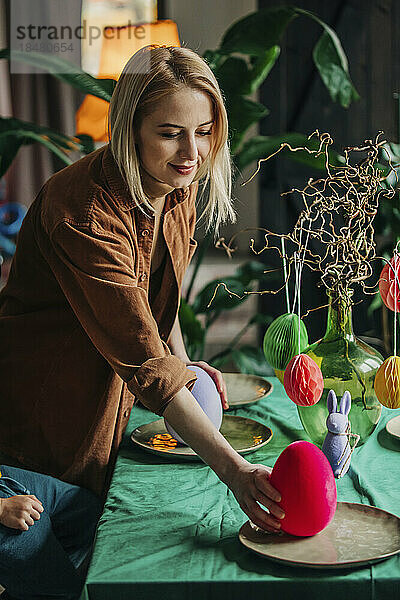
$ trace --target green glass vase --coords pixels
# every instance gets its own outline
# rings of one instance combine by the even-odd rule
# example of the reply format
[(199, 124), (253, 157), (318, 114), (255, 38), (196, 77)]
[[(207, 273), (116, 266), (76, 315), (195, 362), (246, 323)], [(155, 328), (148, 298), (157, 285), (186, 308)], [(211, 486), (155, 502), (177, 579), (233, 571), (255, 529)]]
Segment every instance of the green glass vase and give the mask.
[(327, 326), (325, 336), (305, 349), (304, 353), (310, 356), (320, 366), (324, 380), (324, 389), (321, 399), (315, 405), (306, 407), (298, 406), (298, 412), (304, 428), (314, 443), (321, 447), (327, 432), (326, 419), (328, 414), (327, 403), (327, 394), (331, 388), (335, 391), (339, 403), (344, 391), (348, 390), (351, 394), (352, 402), (349, 418), (352, 432), (357, 433), (360, 437), (359, 445), (363, 444), (375, 428), (380, 418), (382, 407), (376, 397), (373, 385), (376, 372), (383, 360), (379, 352), (353, 335), (351, 304), (333, 294), (330, 297)]

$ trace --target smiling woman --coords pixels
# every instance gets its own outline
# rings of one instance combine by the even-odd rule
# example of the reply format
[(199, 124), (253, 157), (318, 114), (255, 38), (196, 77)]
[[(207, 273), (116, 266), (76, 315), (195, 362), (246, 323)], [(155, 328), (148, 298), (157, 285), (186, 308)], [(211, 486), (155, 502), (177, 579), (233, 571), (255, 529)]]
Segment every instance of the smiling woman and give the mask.
[(189, 176), (186, 180), (173, 180), (169, 189), (184, 186), (191, 182), (202, 181), (204, 189), (209, 183), (209, 196), (204, 215), (207, 219), (207, 226), (217, 229), (222, 222), (235, 219), (231, 198), (231, 160), (227, 142), (228, 132), (227, 114), (217, 80), (204, 60), (188, 48), (147, 46), (135, 54), (125, 66), (111, 100), (109, 121), (112, 152), (119, 167), (125, 178), (133, 198), (151, 210), (151, 206), (143, 189), (139, 160), (155, 168), (155, 160), (161, 170), (160, 175), (169, 177), (174, 166), (192, 166), (196, 162), (196, 169), (184, 174)]
[[(159, 103), (153, 113), (144, 117), (134, 136), (143, 173), (143, 181), (151, 196), (156, 198), (165, 195), (176, 188), (185, 186), (191, 183), (197, 171), (208, 157), (210, 151), (213, 116), (212, 103), (208, 96), (202, 92), (185, 87), (178, 91), (168, 96), (163, 103)], [(174, 121), (178, 121), (184, 124), (163, 123), (167, 115)]]
[(187, 365), (195, 365), (205, 370), (214, 380), (223, 408), (229, 407), (222, 373), (204, 362), (192, 362), (186, 352), (177, 316), (183, 277), (195, 249), (196, 199), (199, 182), (209, 183), (209, 196), (205, 211), (209, 228), (234, 217), (230, 194), (230, 163), (227, 116), (218, 83), (204, 60), (187, 48), (147, 46), (131, 58), (118, 81), (110, 104), (110, 143), (56, 174), (46, 183), (31, 206), (21, 228), (9, 279), (0, 296), (0, 376), (2, 383), (2, 401), (0, 405), (0, 456), (5, 464), (26, 467), (87, 488), (102, 496), (106, 493), (117, 452), (135, 397), (156, 414), (163, 415), (173, 428), (231, 489), (245, 513), (260, 527), (276, 529), (283, 514), (277, 503), (279, 495), (269, 482), (269, 471), (263, 465), (252, 465), (236, 453), (200, 408), (190, 391), (197, 377)]
[[(153, 112), (143, 117), (133, 136), (139, 159), (143, 186), (154, 210), (155, 222), (155, 231), (151, 257), (152, 271), (156, 271), (162, 263), (166, 250), (165, 244), (159, 230), (160, 216), (164, 206), (166, 196), (175, 189), (185, 187), (191, 183), (200, 167), (208, 157), (212, 144), (211, 136), (212, 130), (210, 126), (213, 122), (213, 112), (212, 103), (207, 94), (186, 87), (168, 96), (163, 101), (156, 104)], [(163, 122), (168, 118), (172, 122)], [(174, 124), (178, 121), (184, 124)]]

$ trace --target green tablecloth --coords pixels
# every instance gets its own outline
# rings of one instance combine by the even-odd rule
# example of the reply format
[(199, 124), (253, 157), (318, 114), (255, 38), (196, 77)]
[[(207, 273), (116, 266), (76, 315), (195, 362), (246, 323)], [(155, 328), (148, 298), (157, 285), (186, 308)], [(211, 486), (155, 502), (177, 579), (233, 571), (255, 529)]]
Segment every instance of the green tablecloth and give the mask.
[[(296, 600), (308, 598), (342, 600), (367, 599), (388, 600), (400, 597), (400, 556), (395, 557), (372, 566), (350, 570), (320, 571), (282, 566), (257, 556), (242, 546), (238, 540), (238, 530), (247, 519), (229, 490), (204, 463), (174, 462), (149, 453), (133, 445), (129, 438), (132, 429), (159, 417), (135, 406), (120, 450), (104, 511), (99, 523), (92, 560), (81, 600), (152, 600), (158, 597), (164, 600), (256, 600), (262, 598)], [(351, 473), (337, 482), (338, 500), (371, 504), (400, 515), (400, 442), (391, 439), (384, 428), (387, 421), (400, 412), (384, 409), (378, 428), (365, 444), (353, 453)], [(245, 408), (237, 409), (231, 413), (251, 417), (269, 426), (275, 433), (270, 443), (246, 457), (250, 462), (272, 466), (282, 450), (293, 441), (307, 438), (298, 417), (296, 407), (287, 397), (277, 379), (273, 378), (274, 391), (271, 395)]]

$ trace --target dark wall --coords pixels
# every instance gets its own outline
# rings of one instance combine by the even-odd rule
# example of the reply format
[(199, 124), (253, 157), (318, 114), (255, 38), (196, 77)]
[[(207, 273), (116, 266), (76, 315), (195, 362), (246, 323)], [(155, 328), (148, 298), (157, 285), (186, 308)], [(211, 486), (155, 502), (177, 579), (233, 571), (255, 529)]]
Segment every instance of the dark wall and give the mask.
[[(329, 132), (335, 140), (335, 147), (339, 150), (344, 146), (357, 144), (383, 130), (387, 140), (399, 142), (399, 102), (394, 96), (400, 89), (400, 61), (399, 57), (400, 3), (396, 0), (300, 0), (292, 3), (276, 0), (259, 0), (259, 8), (290, 4), (312, 11), (330, 25), (338, 34), (349, 61), (350, 75), (361, 98), (346, 110), (332, 102), (312, 62), (312, 49), (321, 34), (321, 27), (305, 17), (299, 17), (290, 24), (282, 44), (281, 57), (261, 89), (261, 102), (270, 109), (270, 116), (264, 119), (261, 125), (261, 135), (272, 135), (292, 130), (309, 134), (316, 129)], [(279, 198), (279, 193), (296, 186), (303, 187), (310, 176), (318, 176), (321, 172), (302, 167), (284, 158), (265, 164), (260, 177), (261, 225), (277, 232), (287, 232), (293, 225), (301, 208), (300, 200), (290, 197)], [(368, 299), (359, 294), (358, 299), (365, 300), (353, 310), (355, 330), (358, 334), (380, 335), (379, 312), (374, 319), (367, 316)], [(318, 279), (305, 271), (302, 295), (305, 309), (326, 303), (325, 291), (317, 287)], [(306, 320), (311, 339), (316, 339), (324, 333), (326, 313), (322, 309)], [(275, 316), (284, 312), (284, 294), (277, 297), (262, 296), (260, 309)], [(272, 253), (263, 253), (264, 258), (271, 263)]]

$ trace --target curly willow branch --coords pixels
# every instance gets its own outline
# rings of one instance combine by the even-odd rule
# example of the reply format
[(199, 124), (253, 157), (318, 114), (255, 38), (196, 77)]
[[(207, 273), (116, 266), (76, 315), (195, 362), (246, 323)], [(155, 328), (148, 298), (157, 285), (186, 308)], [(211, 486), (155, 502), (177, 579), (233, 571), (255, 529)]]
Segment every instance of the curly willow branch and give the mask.
[[(274, 238), (284, 238), (295, 247), (292, 255), (285, 256), (288, 266), (292, 263), (296, 254), (300, 252), (304, 257), (304, 263), (310, 269), (321, 273), (321, 281), (327, 291), (342, 299), (346, 304), (351, 302), (351, 291), (355, 284), (360, 284), (366, 294), (369, 287), (365, 282), (373, 275), (372, 262), (377, 259), (373, 224), (381, 197), (393, 198), (395, 190), (386, 179), (393, 173), (398, 184), (397, 173), (385, 148), (387, 142), (380, 137), (384, 134), (380, 131), (374, 140), (366, 140), (362, 145), (343, 148), (344, 164), (339, 166), (329, 164), (328, 148), (334, 142), (329, 134), (316, 131), (308, 137), (317, 136), (320, 145), (314, 150), (303, 147), (292, 148), (289, 143), (283, 143), (278, 150), (266, 158), (259, 160), (257, 169), (245, 183), (251, 181), (259, 171), (263, 161), (267, 161), (285, 148), (293, 152), (305, 151), (316, 156), (325, 155), (326, 177), (317, 179), (310, 178), (303, 189), (295, 188), (280, 195), (297, 193), (301, 196), (304, 206), (292, 231), (282, 236), (262, 228), (253, 228), (264, 232), (265, 243), (261, 249), (255, 250), (253, 238), (250, 245), (253, 252), (258, 255), (265, 250), (275, 250), (283, 258), (280, 248), (270, 242)], [(386, 152), (390, 171), (384, 177), (377, 165), (379, 152)], [(227, 245), (222, 238), (219, 244), (223, 246), (230, 256), (234, 250), (231, 244), (237, 233)], [(308, 245), (303, 243), (303, 239), (309, 239)], [(278, 293), (262, 291), (257, 293)]]

